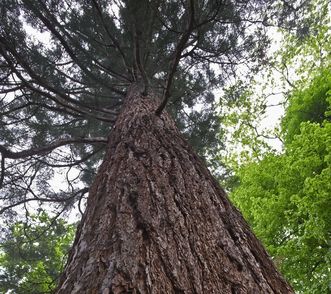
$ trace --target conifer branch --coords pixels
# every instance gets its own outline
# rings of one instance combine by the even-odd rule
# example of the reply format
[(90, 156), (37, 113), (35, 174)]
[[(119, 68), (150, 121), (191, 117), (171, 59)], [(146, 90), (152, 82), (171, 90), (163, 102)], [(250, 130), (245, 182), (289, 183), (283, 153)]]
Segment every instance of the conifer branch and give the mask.
[(2, 156), (7, 158), (16, 159), (23, 158), (35, 155), (41, 155), (50, 152), (55, 149), (59, 147), (71, 144), (99, 144), (97, 143), (107, 144), (108, 140), (107, 138), (103, 137), (93, 137), (89, 138), (79, 138), (59, 139), (59, 140), (42, 147), (33, 148), (21, 151), (15, 152), (12, 151), (2, 145), (0, 145), (0, 152)]
[[(121, 91), (105, 83), (101, 80), (99, 79), (86, 68), (83, 63), (79, 60), (69, 44), (67, 42), (65, 39), (56, 28), (57, 25), (59, 28), (63, 28), (53, 16), (51, 21), (44, 16), (40, 11), (33, 6), (33, 1), (31, 4), (31, 0), (25, 0), (23, 1), (29, 5), (30, 5), (31, 9), (33, 12), (43, 23), (49, 30), (59, 41), (65, 50), (71, 58), (85, 74), (99, 84), (104, 84), (102, 85), (108, 88), (112, 91), (120, 95), (124, 96), (126, 94)], [(50, 14), (47, 8), (42, 1), (38, 1), (43, 7), (48, 14)], [(53, 21), (54, 23), (50, 22)]]
[(147, 95), (148, 91), (149, 83), (146, 73), (141, 61), (140, 42), (141, 32), (137, 30), (137, 25), (136, 23), (134, 32), (135, 44), (135, 52), (134, 57), (135, 55), (135, 60), (137, 68), (139, 71), (142, 78), (144, 84), (144, 88), (142, 93), (144, 96)]
[(2, 153), (1, 155), (1, 163), (0, 178), (0, 189), (2, 188), (5, 174), (5, 157)]
[(113, 43), (115, 47), (118, 51), (122, 59), (122, 61), (129, 75), (131, 75), (130, 68), (125, 55), (118, 41), (112, 34), (109, 30), (105, 22), (102, 11), (97, 1), (98, 0), (92, 0), (93, 5), (96, 9), (101, 20), (103, 26), (108, 36)]
[(54, 202), (58, 203), (61, 202), (65, 202), (76, 197), (79, 194), (81, 194), (80, 198), (90, 190), (86, 187), (81, 189), (73, 193), (70, 193), (70, 196), (66, 197), (58, 198), (55, 197), (53, 198), (39, 197), (35, 195), (33, 198), (29, 198), (23, 199), (12, 204), (4, 207), (0, 210), (0, 215), (4, 213), (7, 210), (25, 203), (33, 201), (48, 202)]
[(71, 163), (63, 164), (53, 164), (38, 158), (36, 160), (41, 163), (47, 166), (55, 168), (71, 167), (79, 165), (84, 162), (86, 161), (94, 155), (101, 151), (101, 150), (105, 148), (101, 147), (84, 157), (78, 160), (70, 162)]
[(176, 47), (174, 57), (171, 63), (170, 70), (169, 70), (163, 95), (163, 99), (161, 103), (155, 112), (156, 116), (160, 116), (167, 103), (170, 96), (170, 90), (175, 73), (178, 65), (181, 58), (182, 53), (185, 48), (187, 42), (193, 30), (194, 20), (194, 1), (192, 0), (188, 0), (189, 10), (189, 14), (187, 28), (185, 32), (183, 34)]
[[(2, 55), (11, 67), (13, 71), (22, 82), (25, 86), (34, 92), (46, 97), (50, 99), (66, 109), (69, 109), (84, 115), (96, 118), (96, 119), (108, 122), (114, 122), (116, 118), (111, 118), (94, 114), (91, 110), (101, 111), (97, 109), (93, 109), (93, 107), (85, 105), (65, 94), (54, 87), (50, 86), (46, 81), (35, 73), (31, 68), (23, 59), (14, 48), (7, 44), (4, 38), (0, 37), (0, 51)], [(26, 71), (33, 80), (29, 81), (25, 78), (23, 76), (19, 70), (14, 66), (9, 56), (6, 51), (10, 52), (15, 58), (19, 63)], [(56, 95), (53, 95), (34, 86), (33, 87), (33, 83), (36, 83), (40, 86)]]

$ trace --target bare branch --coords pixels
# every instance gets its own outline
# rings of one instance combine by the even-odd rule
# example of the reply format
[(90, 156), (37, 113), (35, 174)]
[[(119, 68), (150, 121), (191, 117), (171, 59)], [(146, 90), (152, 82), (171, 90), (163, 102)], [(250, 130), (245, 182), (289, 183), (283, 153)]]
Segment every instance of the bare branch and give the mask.
[(5, 157), (2, 153), (1, 156), (2, 154), (1, 159), (1, 169), (0, 173), (1, 171), (0, 178), (0, 189), (2, 188), (4, 179), (5, 171)]
[[(76, 197), (79, 194), (81, 194), (80, 198), (81, 197), (89, 191), (89, 188), (86, 187), (79, 190), (72, 194), (68, 197), (62, 198), (48, 198), (38, 197), (23, 199), (22, 200), (12, 204), (5, 207), (0, 210), (0, 215), (4, 213), (7, 210), (25, 203), (32, 201), (51, 202), (57, 202), (57, 203), (61, 202), (65, 202)], [(57, 217), (65, 210), (66, 206), (65, 206), (62, 210), (57, 216)]]
[(143, 80), (144, 85), (144, 89), (142, 94), (145, 96), (148, 92), (149, 82), (144, 68), (141, 61), (140, 44), (140, 40), (141, 34), (140, 30), (139, 32), (136, 24), (135, 27), (134, 33), (135, 43), (135, 59), (136, 65), (140, 73)]
[(18, 90), (22, 89), (22, 85), (20, 85), (15, 87), (3, 89), (0, 90), (0, 94), (4, 94), (17, 91)]
[(192, 32), (194, 23), (194, 1), (192, 0), (188, 0), (189, 10), (189, 18), (186, 31), (183, 33), (181, 38), (177, 45), (175, 50), (175, 54), (171, 64), (166, 83), (165, 90), (163, 94), (163, 100), (157, 109), (155, 113), (156, 115), (160, 116), (167, 103), (170, 96), (170, 90), (173, 79), (178, 65), (181, 57), (182, 52), (185, 48), (185, 46)]
[(43, 160), (37, 159), (37, 161), (42, 163), (47, 166), (54, 168), (72, 167), (80, 164), (86, 161), (94, 155), (101, 151), (104, 148), (100, 148), (95, 151), (80, 159), (66, 164), (53, 164)]
[(7, 111), (1, 112), (0, 114), (3, 116), (7, 116), (14, 112), (15, 112), (22, 109), (30, 106), (34, 104), (31, 102), (27, 102), (29, 103), (26, 103), (22, 105), (16, 107)]
[(23, 158), (35, 155), (39, 155), (44, 154), (50, 152), (55, 149), (62, 146), (72, 144), (96, 144), (100, 143), (107, 144), (108, 140), (107, 138), (101, 137), (96, 137), (92, 138), (79, 138), (61, 139), (50, 144), (46, 146), (34, 148), (29, 149), (17, 152), (13, 152), (8, 149), (2, 145), (0, 145), (0, 151), (4, 157), (8, 158), (15, 159)]

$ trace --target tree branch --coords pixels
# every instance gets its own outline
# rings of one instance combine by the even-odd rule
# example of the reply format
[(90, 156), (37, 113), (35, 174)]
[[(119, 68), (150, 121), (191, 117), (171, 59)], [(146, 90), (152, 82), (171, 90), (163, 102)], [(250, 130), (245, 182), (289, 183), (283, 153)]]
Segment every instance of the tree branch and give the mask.
[(1, 155), (1, 169), (0, 174), (1, 172), (0, 177), (0, 189), (2, 188), (5, 174), (5, 157), (2, 153)]
[[(11, 67), (14, 72), (17, 76), (26, 86), (28, 88), (34, 92), (46, 97), (50, 99), (63, 107), (96, 119), (108, 122), (113, 122), (116, 120), (114, 118), (110, 118), (98, 115), (91, 112), (91, 107), (87, 106), (63, 93), (57, 89), (47, 84), (47, 82), (41, 77), (36, 74), (31, 68), (21, 57), (14, 48), (7, 44), (4, 38), (0, 37), (0, 41), (2, 46), (0, 47), (1, 53)], [(22, 75), (15, 67), (6, 51), (10, 52), (19, 63), (26, 71), (29, 75), (36, 82), (26, 80)], [(37, 83), (41, 87), (42, 87), (56, 95), (56, 96), (50, 94), (33, 86), (33, 83)], [(101, 110), (94, 109), (93, 110), (99, 111)]]
[(84, 157), (78, 160), (65, 164), (53, 164), (43, 160), (39, 159), (37, 159), (37, 161), (47, 166), (55, 168), (72, 167), (80, 164), (86, 161), (94, 155), (101, 151), (101, 150), (105, 148), (98, 148), (98, 149)]
[(140, 41), (141, 33), (142, 32), (138, 31), (137, 25), (136, 23), (134, 31), (135, 45), (135, 52), (134, 56), (135, 56), (136, 65), (141, 75), (144, 85), (143, 95), (146, 96), (148, 92), (149, 82), (144, 68), (141, 61), (140, 45)]
[(30, 156), (44, 154), (50, 152), (55, 149), (62, 146), (72, 144), (94, 144), (101, 143), (106, 144), (108, 143), (108, 139), (103, 137), (95, 137), (93, 138), (79, 138), (61, 139), (50, 144), (46, 146), (34, 148), (29, 149), (17, 152), (14, 152), (8, 149), (2, 145), (0, 145), (0, 153), (1, 151), (3, 157), (14, 159), (24, 158)]
[(171, 64), (166, 83), (165, 88), (163, 95), (163, 99), (161, 103), (155, 112), (156, 116), (160, 116), (167, 103), (170, 96), (170, 90), (173, 79), (178, 65), (181, 57), (182, 52), (185, 48), (185, 46), (192, 32), (194, 23), (194, 1), (192, 0), (188, 0), (189, 10), (189, 18), (186, 31), (183, 34), (175, 49), (175, 54)]
[[(55, 37), (59, 40), (61, 44), (68, 54), (72, 59), (86, 75), (95, 81), (100, 84), (100, 83), (111, 90), (120, 95), (125, 96), (125, 93), (115, 88), (110, 86), (99, 79), (90, 72), (77, 57), (76, 55), (64, 38), (58, 31), (51, 21), (44, 16), (40, 11), (33, 6), (33, 2), (30, 1), (32, 0), (25, 0), (23, 1), (29, 5), (30, 5), (31, 9), (35, 15), (39, 18)], [(38, 1), (44, 8), (47, 13), (50, 14), (47, 8), (43, 2), (42, 1)], [(52, 19), (57, 26), (61, 28), (63, 28), (53, 16)]]
[(89, 188), (85, 187), (77, 191), (70, 196), (65, 198), (44, 198), (35, 196), (34, 198), (23, 199), (17, 202), (12, 204), (5, 207), (0, 210), (0, 215), (4, 213), (5, 211), (9, 209), (28, 202), (32, 201), (51, 202), (64, 202), (69, 200), (75, 197), (79, 194), (83, 195), (89, 191)]
[(126, 57), (119, 43), (116, 39), (111, 33), (108, 28), (104, 20), (104, 19), (101, 8), (100, 7), (96, 0), (92, 0), (93, 5), (96, 9), (98, 13), (101, 20), (103, 26), (108, 36), (113, 43), (115, 47), (118, 51), (121, 56), (122, 60), (124, 65), (127, 70), (128, 74), (131, 75), (130, 68), (130, 67), (127, 62)]

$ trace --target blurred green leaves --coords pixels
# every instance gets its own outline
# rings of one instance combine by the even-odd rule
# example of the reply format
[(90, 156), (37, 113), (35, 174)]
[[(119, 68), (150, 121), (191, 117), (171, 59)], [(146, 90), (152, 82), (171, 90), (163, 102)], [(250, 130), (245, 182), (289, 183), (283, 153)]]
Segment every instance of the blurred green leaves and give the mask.
[(75, 225), (66, 224), (65, 220), (59, 219), (54, 219), (42, 212), (41, 214), (31, 217), (31, 223), (17, 222), (10, 227), (5, 236), (1, 241), (0, 250), (0, 293), (7, 293), (26, 294), (52, 293), (57, 284), (58, 279), (62, 271), (66, 261), (68, 251), (73, 240), (75, 229)]

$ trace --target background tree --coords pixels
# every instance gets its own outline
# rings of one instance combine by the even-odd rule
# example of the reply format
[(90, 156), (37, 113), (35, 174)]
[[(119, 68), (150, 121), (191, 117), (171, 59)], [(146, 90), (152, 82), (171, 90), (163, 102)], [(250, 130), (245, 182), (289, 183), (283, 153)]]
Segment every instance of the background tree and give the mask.
[[(329, 271), (331, 263), (331, 258), (329, 250), (329, 229), (331, 225), (330, 211), (331, 199), (331, 166), (330, 161), (331, 123), (326, 118), (323, 122), (303, 121), (297, 126), (301, 128), (290, 143), (286, 143), (284, 154), (277, 155), (273, 153), (265, 154), (261, 161), (249, 163), (240, 168), (237, 174), (239, 178), (239, 186), (232, 192), (232, 198), (242, 211), (256, 233), (264, 243), (282, 271), (299, 293), (320, 293), (327, 292), (329, 288)], [(330, 70), (324, 72), (323, 83), (319, 84), (322, 89), (317, 89), (315, 95), (308, 96), (313, 100), (326, 85), (331, 90)], [(301, 94), (312, 94), (313, 89), (316, 89), (316, 83), (322, 79), (319, 75), (314, 81), (311, 86)], [(328, 95), (318, 97), (322, 100), (331, 97)], [(302, 96), (295, 96), (290, 99), (298, 98), (302, 100)], [(287, 118), (291, 115), (287, 113)]]
[[(329, 247), (330, 207), (331, 195), (329, 182), (331, 181), (330, 164), (330, 91), (331, 87), (330, 72), (330, 17), (328, 1), (315, 1), (307, 17), (305, 29), (302, 28), (300, 33), (285, 34), (284, 42), (272, 67), (282, 73), (284, 98), (285, 113), (279, 126), (273, 131), (266, 132), (258, 126), (271, 100), (264, 100), (268, 95), (261, 95), (259, 100), (252, 90), (248, 91), (247, 87), (242, 87), (236, 107), (242, 107), (240, 113), (230, 113), (226, 120), (230, 126), (235, 126), (233, 136), (240, 140), (244, 148), (239, 151), (239, 155), (232, 152), (232, 159), (228, 161), (236, 170), (227, 186), (232, 192), (230, 196), (247, 218), (257, 235), (261, 238), (284, 275), (287, 277), (298, 293), (321, 293), (329, 291), (329, 281), (330, 258)], [(267, 139), (276, 136), (281, 140), (283, 148), (277, 152)], [(229, 95), (235, 95), (234, 91), (229, 88)]]
[[(309, 9), (301, 17), (300, 26), (290, 30), (280, 27), (270, 29), (269, 34), (273, 34), (277, 38), (272, 42), (275, 49), (268, 53), (270, 55), (258, 74), (239, 78), (225, 88), (220, 101), (223, 109), (222, 118), (222, 124), (227, 126), (225, 139), (227, 147), (225, 151), (235, 157), (231, 165), (236, 161), (244, 162), (253, 158), (258, 159), (262, 157), (264, 153), (274, 149), (278, 145), (279, 152), (284, 139), (281, 134), (281, 125), (269, 124), (269, 121), (278, 119), (273, 113), (279, 113), (278, 121), (285, 109), (292, 102), (290, 98), (297, 89), (301, 90), (306, 88), (308, 84), (328, 66), (330, 58), (330, 11), (329, 2), (324, 0), (314, 0), (309, 3)], [(310, 119), (307, 109), (295, 114), (291, 119), (302, 115), (305, 121)], [(316, 102), (314, 107), (326, 107), (324, 98)], [(318, 115), (323, 115), (323, 109), (317, 109)], [(286, 113), (291, 111), (291, 105)], [(295, 125), (293, 129), (300, 130)], [(318, 106), (318, 103), (325, 103), (322, 105)]]
[(29, 293), (33, 294), (44, 293), (53, 293), (65, 264), (68, 251), (71, 245), (74, 236), (75, 226), (66, 224), (64, 220), (51, 218), (44, 213), (30, 217), (30, 223), (17, 222), (7, 229), (6, 233), (3, 231), (0, 250), (0, 291), (3, 293), (10, 291), (14, 293)]

